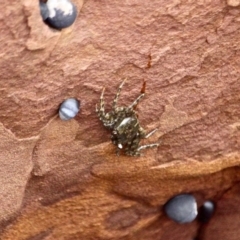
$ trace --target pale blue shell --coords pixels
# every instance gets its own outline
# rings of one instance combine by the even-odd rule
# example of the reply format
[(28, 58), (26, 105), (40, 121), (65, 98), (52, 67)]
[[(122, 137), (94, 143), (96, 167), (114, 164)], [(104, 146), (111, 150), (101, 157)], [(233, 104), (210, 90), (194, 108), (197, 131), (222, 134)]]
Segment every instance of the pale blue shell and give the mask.
[(191, 222), (196, 218), (198, 213), (197, 209), (197, 205), (196, 200), (193, 195), (189, 194), (181, 194), (174, 197), (167, 202), (165, 206), (165, 211), (168, 217), (175, 221), (175, 222), (182, 223), (187, 223)]
[(66, 28), (73, 24), (77, 16), (77, 9), (75, 5), (69, 0), (49, 0), (45, 3), (40, 1), (40, 10), (42, 17), (45, 22), (46, 23), (53, 28), (61, 30), (61, 29)]
[(60, 106), (59, 111), (59, 116), (61, 120), (69, 120), (75, 117), (78, 113), (80, 109), (80, 103), (77, 99), (73, 98), (68, 98), (70, 99), (66, 99)]

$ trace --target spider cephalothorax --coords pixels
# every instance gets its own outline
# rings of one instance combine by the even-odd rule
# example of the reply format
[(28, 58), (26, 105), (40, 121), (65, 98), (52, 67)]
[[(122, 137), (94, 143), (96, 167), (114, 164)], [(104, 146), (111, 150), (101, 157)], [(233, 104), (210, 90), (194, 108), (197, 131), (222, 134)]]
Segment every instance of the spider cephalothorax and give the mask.
[(124, 107), (117, 107), (117, 102), (123, 85), (125, 81), (125, 79), (120, 85), (117, 92), (112, 105), (112, 109), (109, 113), (105, 113), (104, 101), (103, 97), (105, 88), (103, 90), (100, 99), (100, 108), (96, 107), (96, 111), (105, 128), (109, 129), (112, 133), (111, 138), (113, 144), (117, 146), (117, 154), (119, 154), (120, 150), (124, 151), (126, 155), (135, 156), (140, 156), (140, 150), (153, 147), (157, 147), (160, 143), (156, 143), (145, 145), (140, 146), (140, 140), (149, 137), (158, 129), (154, 129), (154, 130), (147, 134), (144, 129), (140, 125), (138, 119), (137, 113), (136, 113), (135, 109), (139, 101), (144, 97), (145, 93), (145, 81), (142, 88), (141, 93), (133, 102), (133, 103), (128, 106)]

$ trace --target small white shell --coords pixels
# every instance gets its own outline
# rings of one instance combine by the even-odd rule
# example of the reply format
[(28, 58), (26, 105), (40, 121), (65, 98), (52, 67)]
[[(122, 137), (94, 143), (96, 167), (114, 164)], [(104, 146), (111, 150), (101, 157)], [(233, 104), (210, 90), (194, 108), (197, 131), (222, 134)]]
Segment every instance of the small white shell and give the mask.
[(49, 14), (48, 18), (44, 20), (52, 27), (60, 30), (66, 28), (73, 24), (73, 23), (77, 17), (77, 9), (75, 5), (69, 0), (48, 0), (46, 3), (47, 9), (48, 7)]
[(80, 109), (80, 103), (77, 99), (73, 98), (68, 98), (70, 99), (66, 99), (60, 106), (59, 111), (59, 116), (61, 120), (69, 120), (75, 117), (78, 113)]
[(189, 194), (181, 194), (174, 197), (167, 202), (165, 206), (165, 211), (168, 217), (178, 223), (189, 223), (193, 221), (197, 216), (198, 212), (197, 208), (197, 204), (196, 200), (193, 195)]

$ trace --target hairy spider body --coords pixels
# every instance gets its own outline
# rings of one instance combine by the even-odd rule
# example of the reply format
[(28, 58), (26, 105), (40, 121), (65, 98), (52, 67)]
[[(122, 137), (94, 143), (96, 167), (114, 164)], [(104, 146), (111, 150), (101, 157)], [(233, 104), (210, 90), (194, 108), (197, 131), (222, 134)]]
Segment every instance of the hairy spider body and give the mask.
[(96, 107), (96, 111), (100, 120), (101, 120), (105, 128), (111, 131), (111, 139), (113, 144), (117, 146), (117, 156), (122, 149), (126, 155), (135, 156), (140, 156), (140, 151), (147, 148), (155, 147), (159, 146), (159, 143), (155, 143), (141, 146), (139, 145), (141, 140), (142, 139), (150, 137), (158, 129), (154, 129), (154, 130), (147, 134), (144, 129), (140, 126), (138, 118), (137, 113), (135, 109), (139, 101), (144, 97), (145, 93), (145, 81), (142, 88), (141, 93), (133, 102), (133, 103), (126, 107), (117, 107), (118, 100), (122, 87), (127, 79), (125, 79), (120, 85), (118, 89), (112, 105), (112, 110), (105, 114), (104, 100), (103, 98), (105, 89), (104, 88), (100, 97), (100, 108)]

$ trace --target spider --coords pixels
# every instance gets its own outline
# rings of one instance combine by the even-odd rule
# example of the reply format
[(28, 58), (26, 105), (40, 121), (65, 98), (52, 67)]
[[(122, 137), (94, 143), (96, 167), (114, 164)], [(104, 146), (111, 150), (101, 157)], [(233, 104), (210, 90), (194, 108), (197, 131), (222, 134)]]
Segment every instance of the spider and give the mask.
[(140, 145), (140, 140), (148, 138), (158, 130), (156, 128), (147, 134), (144, 129), (140, 126), (137, 113), (136, 113), (135, 109), (140, 100), (145, 96), (145, 90), (146, 82), (144, 81), (142, 88), (141, 93), (129, 106), (119, 107), (117, 105), (118, 99), (122, 88), (126, 80), (125, 78), (118, 88), (118, 89), (112, 104), (112, 110), (106, 113), (105, 114), (104, 99), (104, 94), (105, 88), (103, 88), (100, 98), (100, 108), (98, 108), (98, 103), (96, 106), (96, 111), (101, 122), (103, 123), (104, 127), (111, 131), (111, 139), (113, 144), (117, 146), (116, 154), (119, 155), (120, 151), (124, 151), (125, 154), (131, 156), (141, 156), (140, 151), (144, 149), (155, 147), (159, 146), (159, 143), (155, 143), (144, 145)]

